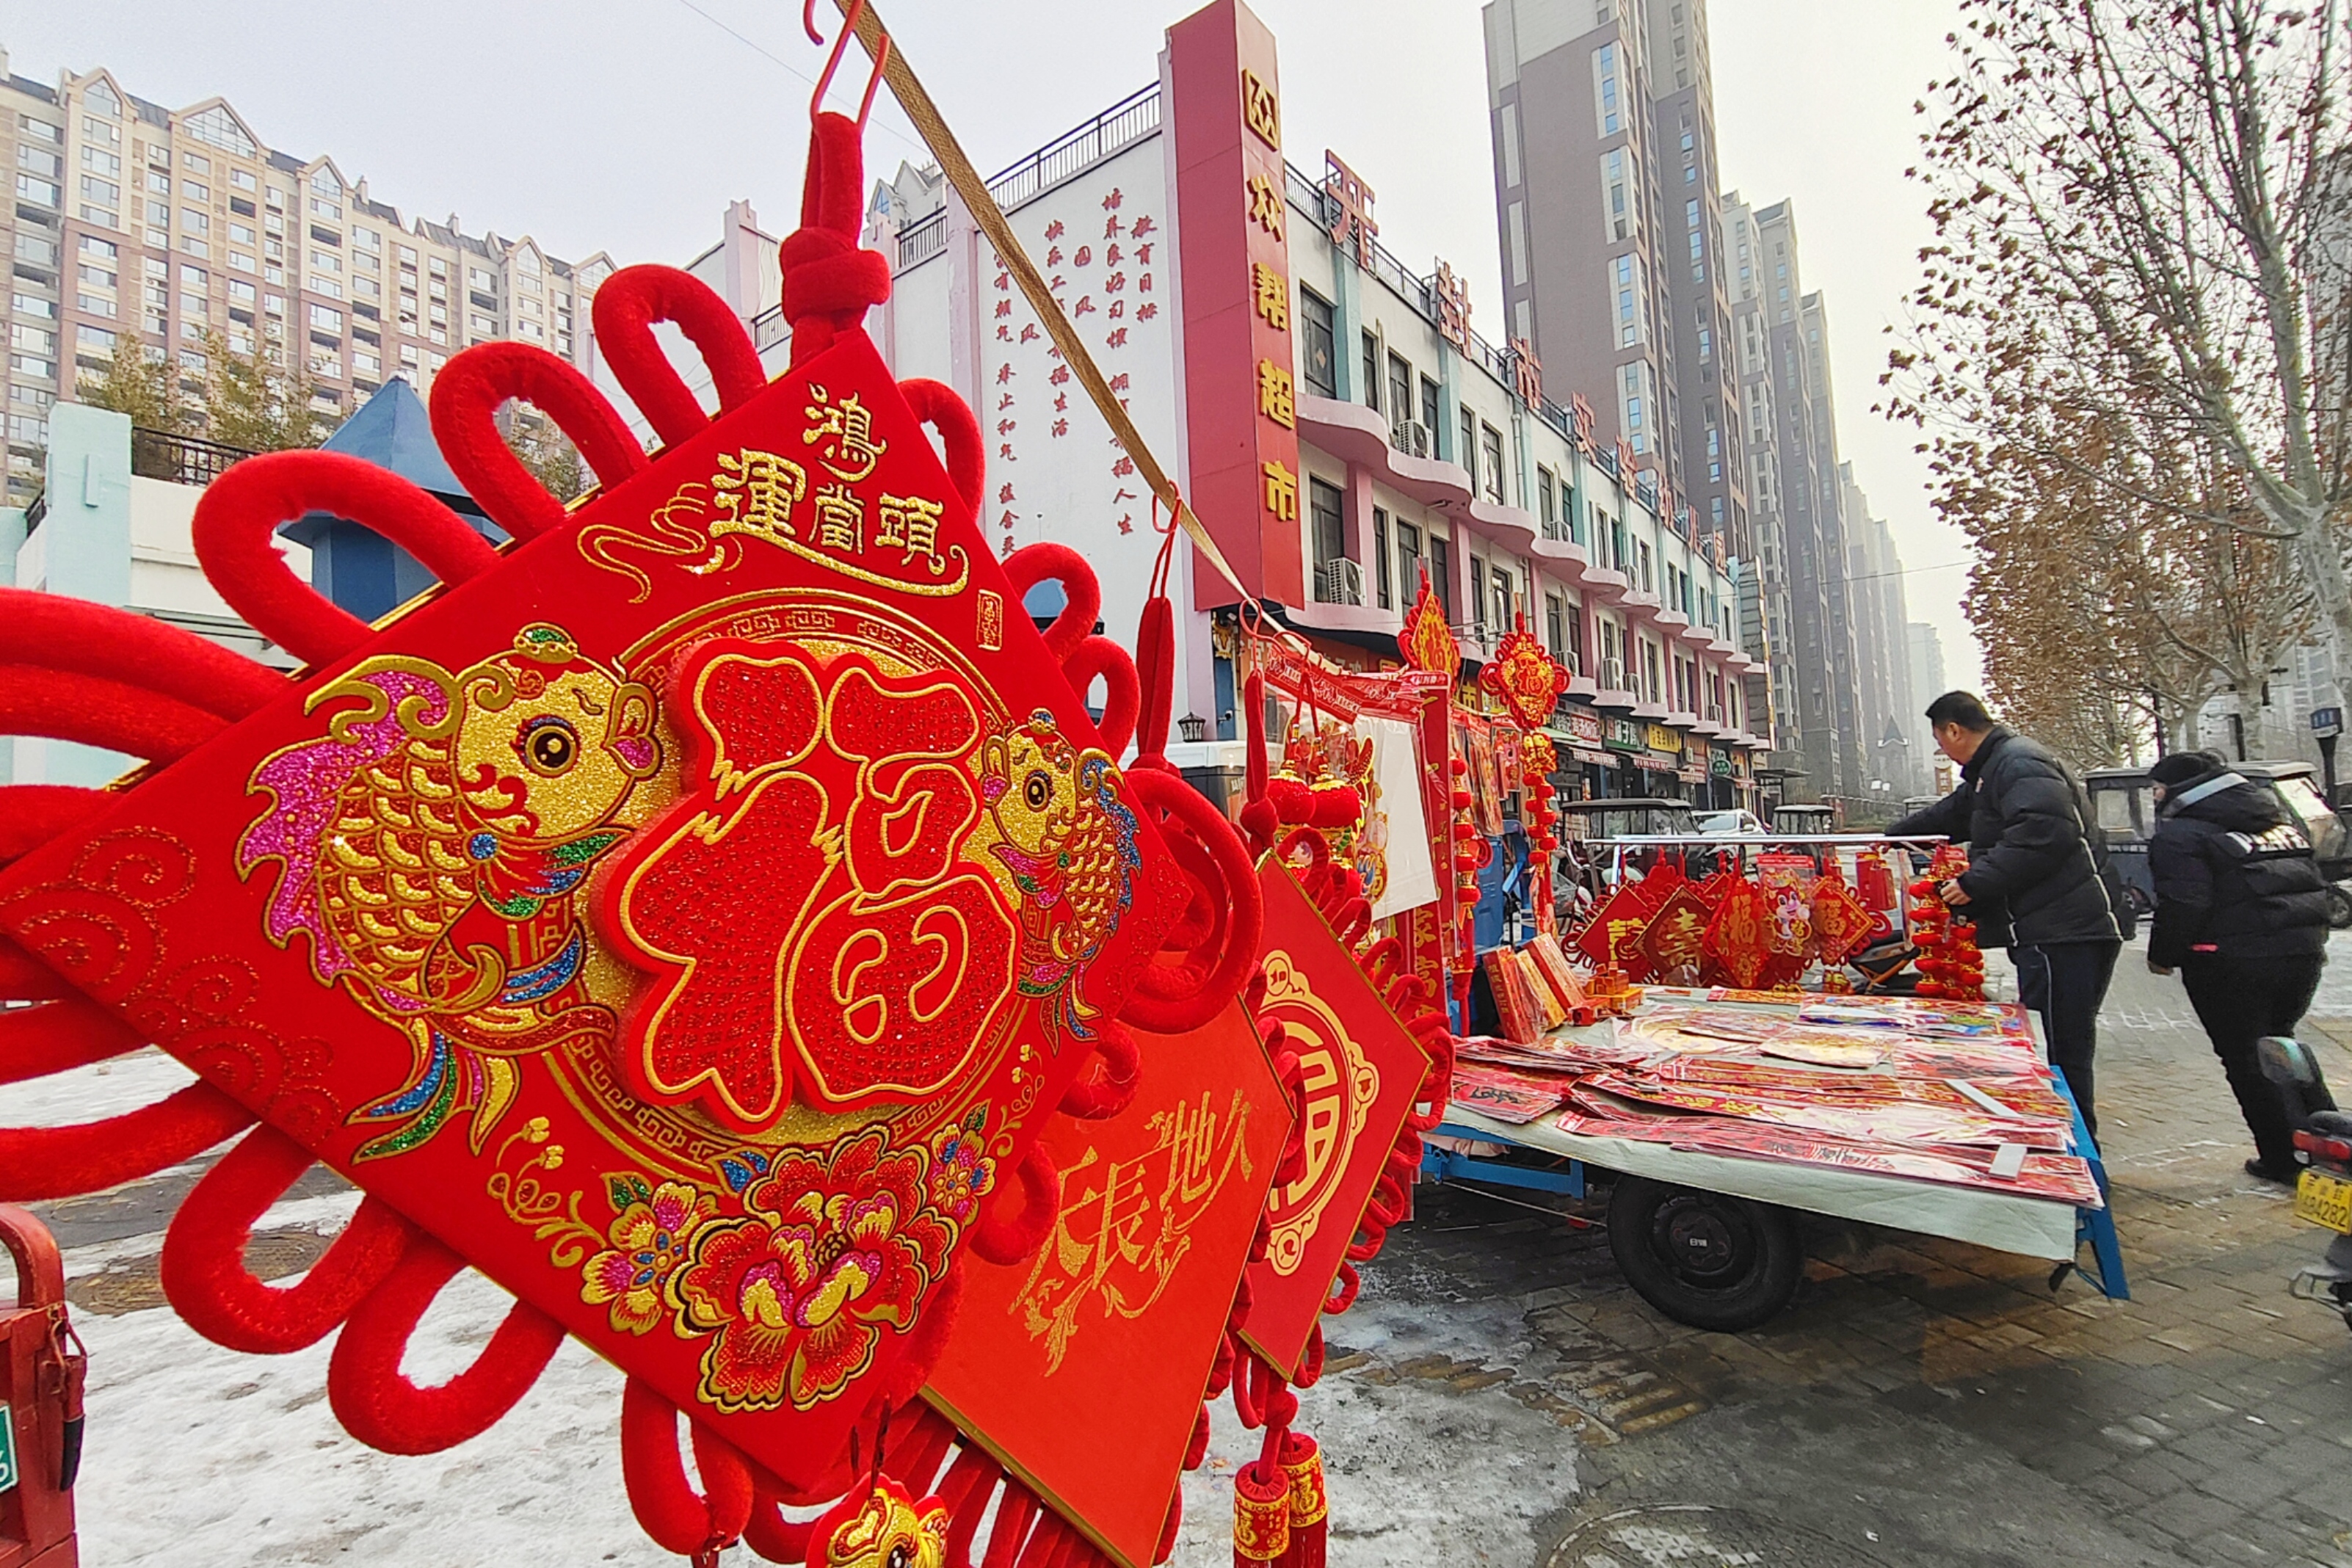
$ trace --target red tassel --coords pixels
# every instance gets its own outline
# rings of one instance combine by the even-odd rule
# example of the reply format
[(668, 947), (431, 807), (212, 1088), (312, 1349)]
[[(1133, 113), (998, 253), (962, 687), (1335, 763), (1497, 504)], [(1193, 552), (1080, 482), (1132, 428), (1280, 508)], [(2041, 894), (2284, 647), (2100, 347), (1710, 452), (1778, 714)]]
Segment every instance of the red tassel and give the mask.
[(1288, 1547), (1281, 1561), (1281, 1568), (1325, 1568), (1328, 1525), (1328, 1500), (1318, 1444), (1312, 1437), (1295, 1432), (1286, 1433), (1282, 1449), (1281, 1467), (1288, 1486)]
[(1264, 1467), (1255, 1459), (1236, 1472), (1234, 1485), (1234, 1568), (1264, 1568), (1282, 1561), (1290, 1545), (1290, 1487), (1287, 1476), (1279, 1466)]

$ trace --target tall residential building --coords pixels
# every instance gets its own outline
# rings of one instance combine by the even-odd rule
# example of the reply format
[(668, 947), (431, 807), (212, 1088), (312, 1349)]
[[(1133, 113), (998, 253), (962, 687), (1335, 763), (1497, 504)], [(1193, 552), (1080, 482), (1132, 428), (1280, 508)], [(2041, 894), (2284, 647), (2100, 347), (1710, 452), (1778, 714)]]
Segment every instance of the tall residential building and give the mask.
[(1750, 500), (1751, 553), (1743, 556), (1740, 592), (1742, 647), (1754, 664), (1746, 676), (1751, 712), (1770, 715), (1774, 767), (1802, 769), (1794, 607), (1789, 573), (1789, 546), (1782, 517), (1777, 410), (1769, 296), (1763, 279), (1765, 245), (1755, 211), (1732, 192), (1723, 203), (1723, 232), (1733, 303), (1731, 340)]
[(71, 395), (76, 375), (100, 371), (120, 344), (134, 341), (174, 359), (190, 384), (202, 384), (207, 333), (215, 332), (232, 348), (308, 367), (320, 412), (340, 418), (395, 374), (425, 388), (447, 357), (474, 342), (514, 337), (587, 365), (589, 298), (614, 264), (603, 253), (574, 264), (549, 255), (531, 239), (465, 234), (455, 214), (443, 223), (407, 219), (324, 156), (299, 157), (269, 149), (226, 101), (214, 97), (175, 110), (130, 94), (105, 68), (59, 72), (53, 85), (9, 74), (0, 49), (0, 155), (16, 174), (13, 202), (0, 211), (0, 245), (13, 259), (5, 380), (9, 427), (5, 502), (22, 506), (38, 489), (48, 406)]
[(1931, 778), (1937, 756), (1929, 726), (1923, 712), (1927, 705), (1949, 689), (1939, 632), (1931, 623), (1911, 622), (1906, 626), (1914, 700), (1906, 717), (1916, 754), (1921, 759), (1925, 773)]
[(1722, 230), (1705, 0), (1491, 0), (1484, 15), (1507, 321), (1511, 337), (1528, 341), (1553, 381), (1595, 391), (1596, 434), (1605, 445), (1622, 441), (1642, 467), (1657, 468), (1699, 537), (1716, 537), (1727, 559), (1750, 555), (1747, 467), (1730, 338), (1730, 301), (1720, 253)]
[(1749, 470), (1756, 478), (1752, 512), (1774, 675), (1775, 765), (1802, 771), (1788, 796), (1859, 798), (1867, 793), (1861, 691), (1846, 590), (1847, 561), (1833, 400), (1827, 373), (1825, 313), (1819, 296), (1802, 292), (1792, 203), (1751, 209), (1735, 193), (1726, 198), (1726, 236), (1731, 250), (1733, 309)]
[(1847, 536), (1847, 601), (1855, 649), (1862, 710), (1861, 733), (1865, 746), (1870, 792), (1896, 800), (1917, 792), (1919, 757), (1914, 755), (1907, 716), (1917, 701), (1913, 691), (1902, 561), (1885, 520), (1874, 515), (1848, 461), (1838, 468)]

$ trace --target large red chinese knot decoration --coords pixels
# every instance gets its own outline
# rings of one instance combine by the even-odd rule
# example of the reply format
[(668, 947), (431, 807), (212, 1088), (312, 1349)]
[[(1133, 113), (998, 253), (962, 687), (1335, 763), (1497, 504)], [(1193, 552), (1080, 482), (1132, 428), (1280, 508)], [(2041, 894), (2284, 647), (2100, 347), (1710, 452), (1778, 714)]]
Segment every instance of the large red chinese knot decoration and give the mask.
[(1539, 731), (1549, 722), (1559, 699), (1570, 687), (1568, 670), (1549, 655), (1538, 639), (1525, 627), (1523, 620), (1496, 642), (1495, 656), (1480, 671), (1480, 686), (1499, 698), (1523, 731)]
[[(249, 458), (209, 488), (194, 525), (199, 560), (230, 605), (310, 667), (293, 680), (155, 621), (14, 590), (0, 611), (0, 708), (10, 730), (127, 751), (152, 765), (113, 791), (0, 786), (0, 1075), (26, 1079), (159, 1043), (203, 1080), (142, 1111), (71, 1128), (0, 1131), (0, 1197), (85, 1193), (179, 1163), (243, 1133), (182, 1205), (164, 1246), (164, 1290), (192, 1327), (232, 1349), (285, 1352), (339, 1331), (327, 1391), (348, 1430), (395, 1453), (440, 1449), (488, 1428), (573, 1334), (629, 1373), (622, 1454), (638, 1518), (666, 1548), (698, 1555), (737, 1538), (787, 1562), (811, 1547), (776, 1511), (855, 1494), (825, 1528), (831, 1542), (939, 1536), (938, 1513), (859, 1475), (851, 1436), (913, 1400), (949, 1338), (966, 1254), (1016, 1267), (1055, 1224), (1061, 1184), (1039, 1137), (1056, 1115), (1116, 1115), (1141, 1077), (1136, 1029), (1196, 1029), (1233, 1004), (1257, 944), (1257, 889), (1240, 840), (1171, 773), (1119, 769), (1140, 708), (1135, 665), (1092, 629), (1099, 594), (1073, 551), (1037, 545), (998, 565), (974, 521), (982, 463), (972, 416), (945, 387), (894, 381), (858, 323), (890, 282), (882, 258), (856, 246), (862, 186), (855, 124), (830, 115), (817, 124), (803, 226), (782, 245), (793, 366), (772, 384), (729, 307), (682, 271), (625, 269), (595, 299), (598, 345), (665, 444), (651, 459), (576, 370), (524, 344), (484, 344), (452, 360), (433, 388), (433, 426), (448, 464), (516, 543), (499, 552), (420, 490), (363, 462), (312, 452)], [(441, 589), (371, 629), (293, 579), (271, 542), (278, 526), (312, 510), (356, 519), (399, 542), (441, 578)], [(299, 1286), (264, 1288), (241, 1263), (250, 1224), (316, 1160), (364, 1189), (357, 1217)], [(473, 1369), (424, 1389), (399, 1371), (408, 1338), (437, 1290), (469, 1263), (519, 1298)], [(492, 419), (509, 398), (530, 400), (572, 435), (602, 487), (568, 512), (513, 458)], [(891, 1432), (893, 1473), (922, 1493), (957, 1432), (930, 1415)], [(720, 408), (706, 417), (652, 336), (656, 321), (677, 322), (709, 362)], [(1043, 578), (1060, 580), (1067, 607), (1040, 634), (1022, 604)], [(688, 1489), (677, 1450), (676, 1411), (690, 1414), (702, 1493)], [(1098, 677), (1114, 695), (1098, 724), (1080, 695)]]

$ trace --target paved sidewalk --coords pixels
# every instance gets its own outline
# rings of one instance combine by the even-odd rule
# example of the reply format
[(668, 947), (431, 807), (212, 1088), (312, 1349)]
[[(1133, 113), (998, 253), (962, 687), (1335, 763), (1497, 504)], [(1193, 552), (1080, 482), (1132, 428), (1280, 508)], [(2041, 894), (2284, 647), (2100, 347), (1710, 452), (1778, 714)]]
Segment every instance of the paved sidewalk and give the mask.
[[(1565, 1496), (1528, 1544), (1528, 1561), (1568, 1568), (1654, 1562), (2206, 1564), (2241, 1563), (2352, 1567), (2352, 1334), (2333, 1312), (2287, 1297), (2287, 1279), (2323, 1249), (2324, 1235), (2294, 1220), (2286, 1194), (2243, 1175), (2246, 1139), (2219, 1068), (2175, 982), (2148, 975), (2137, 951), (2126, 952), (2102, 1023), (2101, 1110), (2133, 1300), (2110, 1303), (2076, 1278), (2051, 1290), (2049, 1264), (1839, 1221), (1808, 1224), (1809, 1279), (1793, 1308), (1760, 1331), (1736, 1336), (1700, 1333), (1664, 1321), (1622, 1283), (1601, 1232), (1461, 1188), (1424, 1191), (1416, 1223), (1394, 1233), (1357, 1315), (1335, 1324), (1335, 1375), (1307, 1400), (1346, 1399), (1349, 1383), (1441, 1384), (1465, 1402), (1503, 1400), (1546, 1412), (1580, 1455), (1581, 1496)], [(2352, 1014), (2342, 961), (2322, 1004), (2343, 1009), (2310, 1030), (2339, 1089), (2352, 1085)], [(1381, 1561), (1335, 1548), (1334, 1562)]]

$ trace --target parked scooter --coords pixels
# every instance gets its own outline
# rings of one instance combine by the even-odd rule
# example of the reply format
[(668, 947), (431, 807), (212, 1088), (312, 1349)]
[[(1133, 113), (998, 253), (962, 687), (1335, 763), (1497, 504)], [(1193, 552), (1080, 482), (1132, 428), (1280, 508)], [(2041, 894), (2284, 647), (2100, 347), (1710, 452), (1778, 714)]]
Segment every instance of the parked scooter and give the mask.
[(2294, 1128), (2294, 1142), (2305, 1167), (2297, 1182), (2294, 1214), (2334, 1233), (2321, 1262), (2298, 1272), (2289, 1289), (2294, 1296), (2332, 1307), (2352, 1328), (2352, 1114), (2337, 1110), (2317, 1063), (2307, 1047), (2291, 1038), (2272, 1036), (2258, 1042), (2258, 1057), (2265, 1078), (2278, 1089)]

